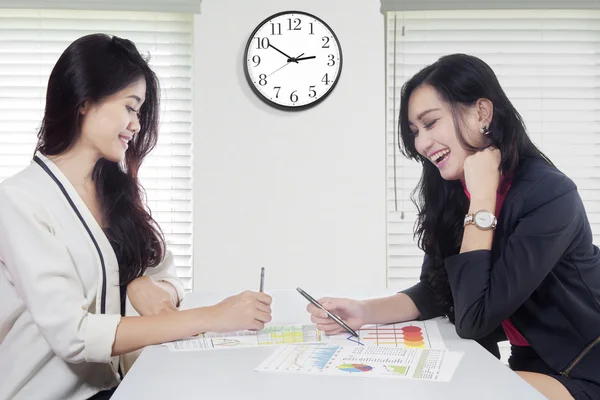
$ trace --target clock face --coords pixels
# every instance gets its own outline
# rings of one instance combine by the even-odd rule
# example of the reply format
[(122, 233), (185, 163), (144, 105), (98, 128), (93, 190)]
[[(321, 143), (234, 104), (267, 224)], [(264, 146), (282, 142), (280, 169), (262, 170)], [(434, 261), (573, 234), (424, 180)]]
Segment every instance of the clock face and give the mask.
[(320, 102), (332, 91), (339, 79), (342, 66), (342, 53), (338, 39), (326, 23), (314, 16), (303, 12), (291, 11), (273, 15), (260, 23), (248, 40), (244, 60), (244, 67), (248, 82), (258, 96), (272, 106), (288, 110), (298, 110), (307, 108)]
[(488, 228), (492, 226), (493, 220), (492, 222), (492, 217), (490, 213), (486, 211), (481, 211), (475, 214), (475, 221), (477, 225), (483, 228)]

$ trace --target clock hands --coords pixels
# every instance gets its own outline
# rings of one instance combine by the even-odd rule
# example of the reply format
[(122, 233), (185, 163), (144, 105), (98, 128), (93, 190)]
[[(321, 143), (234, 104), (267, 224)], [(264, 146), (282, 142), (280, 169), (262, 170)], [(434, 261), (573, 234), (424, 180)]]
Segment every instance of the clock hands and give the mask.
[(304, 60), (313, 59), (317, 58), (315, 57), (317, 56), (313, 56), (301, 57), (299, 56), (294, 59), (290, 58), (289, 60), (288, 58), (288, 62), (294, 61), (296, 62)]
[(280, 70), (290, 64), (288, 63), (290, 62), (287, 63), (280, 67), (279, 68), (268, 75), (267, 74), (267, 78), (269, 77)]
[(290, 58), (291, 59), (293, 58), (289, 56), (270, 43), (269, 42), (269, 47), (271, 47), (286, 57), (287, 57), (289, 63)]
[(297, 63), (296, 59), (297, 59), (303, 55), (305, 54), (303, 53), (297, 57), (293, 58), (288, 58), (287, 63), (280, 67), (279, 68), (268, 75), (266, 76), (269, 77), (280, 70), (288, 65), (292, 62), (296, 62)]
[(287, 57), (287, 62), (294, 62), (298, 63), (298, 61), (299, 61), (317, 58), (315, 57), (317, 56), (300, 57), (305, 54), (303, 53), (297, 57), (291, 57), (276, 47), (269, 43), (269, 47), (271, 47), (278, 52), (286, 57)]
[(291, 58), (288, 58), (287, 62), (289, 63), (292, 62), (298, 63), (298, 58), (302, 56), (303, 55), (305, 54), (303, 53), (299, 55), (299, 56)]

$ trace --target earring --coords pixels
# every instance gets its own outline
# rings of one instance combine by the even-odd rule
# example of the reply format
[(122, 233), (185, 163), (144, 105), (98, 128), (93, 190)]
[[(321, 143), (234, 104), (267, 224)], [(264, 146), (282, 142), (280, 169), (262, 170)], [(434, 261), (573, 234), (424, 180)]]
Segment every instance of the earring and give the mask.
[(485, 126), (481, 127), (481, 133), (485, 135), (488, 135), (490, 131), (489, 130), (488, 126)]

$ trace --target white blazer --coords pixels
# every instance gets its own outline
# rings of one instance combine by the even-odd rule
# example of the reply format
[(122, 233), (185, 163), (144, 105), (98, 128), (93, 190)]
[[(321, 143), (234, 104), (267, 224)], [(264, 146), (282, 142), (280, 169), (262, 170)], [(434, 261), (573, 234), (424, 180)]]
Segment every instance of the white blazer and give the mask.
[[(116, 256), (106, 236), (70, 182), (50, 160), (38, 153), (29, 167), (0, 184), (0, 399), (49, 399), (87, 399), (99, 391), (115, 387), (119, 382), (119, 357), (111, 357), (112, 347), (120, 317), (119, 267)], [(183, 286), (177, 278), (172, 256), (168, 251), (165, 260), (155, 268), (148, 268), (146, 273), (156, 280), (166, 280), (175, 287), (181, 300), (184, 294)]]

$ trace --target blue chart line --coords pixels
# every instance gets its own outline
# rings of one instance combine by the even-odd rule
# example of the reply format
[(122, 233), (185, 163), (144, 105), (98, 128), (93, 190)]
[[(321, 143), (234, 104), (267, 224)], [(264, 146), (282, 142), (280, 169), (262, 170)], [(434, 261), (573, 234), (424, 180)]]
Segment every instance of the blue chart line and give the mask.
[(307, 364), (318, 368), (322, 370), (340, 347), (334, 346), (328, 346), (324, 347), (318, 346), (315, 350), (311, 355), (308, 363)]
[(348, 339), (346, 340), (352, 341), (350, 342), (356, 343), (362, 346), (364, 346), (364, 345), (360, 340), (356, 339), (352, 336), (350, 336), (346, 338)]

